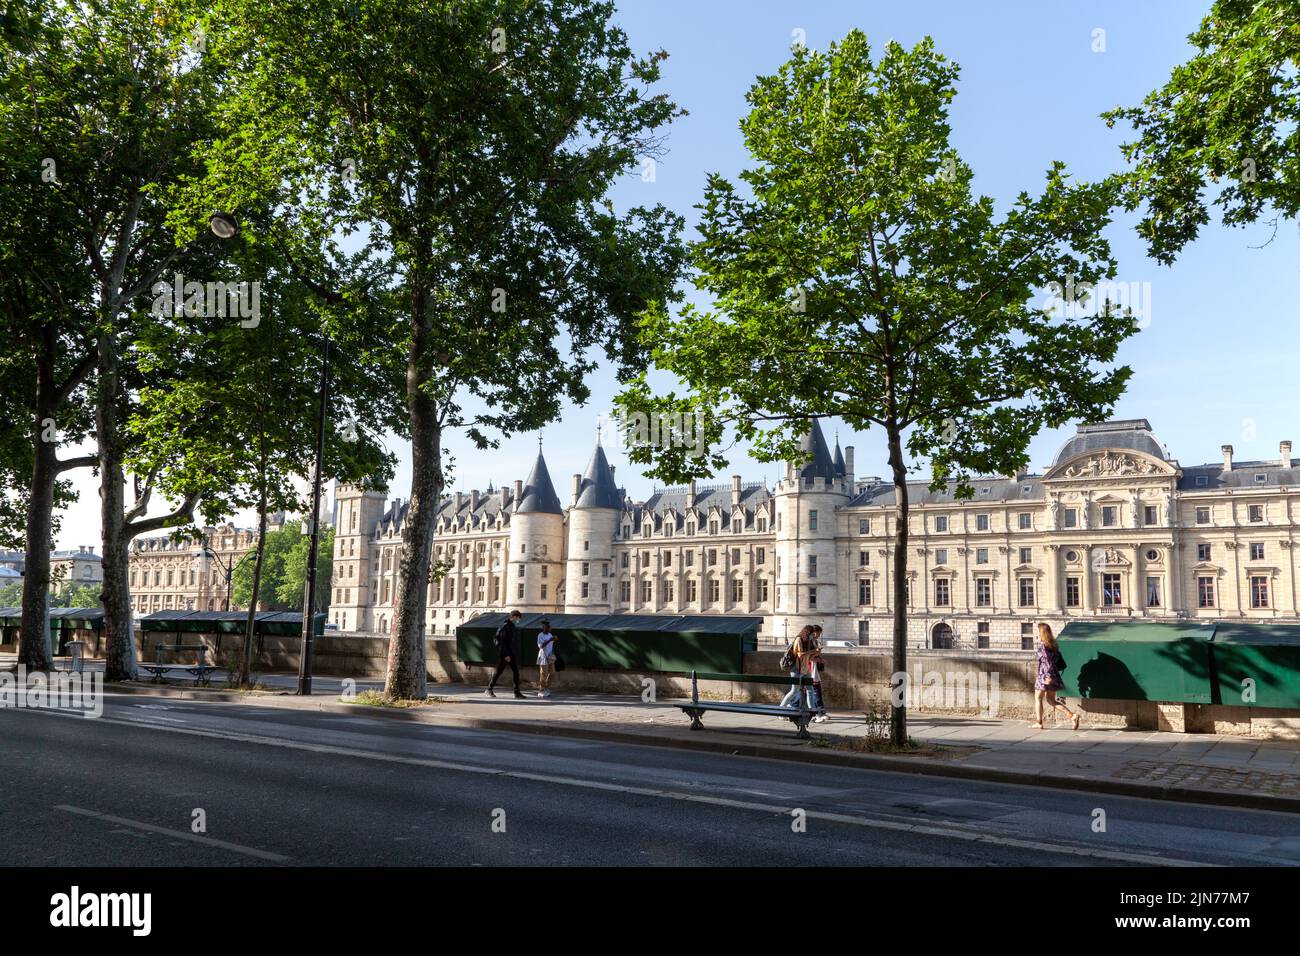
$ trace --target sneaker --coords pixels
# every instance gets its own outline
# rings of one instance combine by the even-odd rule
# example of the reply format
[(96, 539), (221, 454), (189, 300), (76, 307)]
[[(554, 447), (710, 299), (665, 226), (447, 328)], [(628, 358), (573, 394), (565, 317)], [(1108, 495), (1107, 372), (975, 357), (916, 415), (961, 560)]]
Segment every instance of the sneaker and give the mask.
[(537, 698), (544, 698), (548, 695), (543, 691), (539, 691), (536, 695)]
[(820, 723), (825, 722), (829, 719), (825, 714), (814, 716), (811, 723)]
[(552, 695), (551, 691), (548, 689), (542, 692), (541, 696), (549, 699)]
[(515, 699), (525, 699), (525, 695), (516, 690), (514, 695)]
[(486, 695), (490, 697), (495, 698), (496, 696), (493, 688), (489, 686), (486, 690)]

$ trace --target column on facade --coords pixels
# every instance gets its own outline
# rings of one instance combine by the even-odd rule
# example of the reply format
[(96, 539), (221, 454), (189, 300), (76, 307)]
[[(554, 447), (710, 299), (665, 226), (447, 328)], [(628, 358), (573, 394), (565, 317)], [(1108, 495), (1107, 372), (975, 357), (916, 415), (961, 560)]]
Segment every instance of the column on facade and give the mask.
[(1082, 559), (1082, 570), (1080, 575), (1081, 593), (1081, 610), (1086, 615), (1091, 615), (1094, 611), (1093, 600), (1093, 583), (1092, 579), (1094, 574), (1091, 555), (1093, 549), (1091, 545), (1085, 545), (1080, 548)]
[(1046, 558), (1045, 587), (1047, 591), (1048, 600), (1044, 604), (1044, 610), (1054, 614), (1060, 613), (1062, 601), (1060, 593), (1059, 574), (1059, 544), (1051, 543), (1046, 546)]

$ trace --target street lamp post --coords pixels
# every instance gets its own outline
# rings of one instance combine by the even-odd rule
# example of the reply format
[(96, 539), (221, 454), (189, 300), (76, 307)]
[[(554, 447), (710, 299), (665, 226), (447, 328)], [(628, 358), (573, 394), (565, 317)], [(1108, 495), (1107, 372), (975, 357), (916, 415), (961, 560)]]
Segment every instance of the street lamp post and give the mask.
[(226, 585), (226, 592), (223, 610), (226, 612), (230, 612), (230, 606), (232, 583), (232, 575), (233, 569), (231, 563), (227, 562), (223, 563), (220, 559), (216, 552), (212, 551), (210, 547), (204, 547), (204, 554), (210, 557), (218, 566), (224, 572)]
[[(319, 540), (319, 519), (324, 447), (328, 398), (330, 346), (328, 334), (323, 334), (318, 418), (311, 506), (311, 539), (309, 551), (298, 686), (298, 695), (310, 695), (312, 691), (312, 658), (314, 631), (314, 609), (316, 589), (317, 555)], [(234, 237), (240, 228), (237, 220), (230, 212), (216, 211), (210, 216), (209, 225), (211, 231), (219, 240), (228, 240)]]

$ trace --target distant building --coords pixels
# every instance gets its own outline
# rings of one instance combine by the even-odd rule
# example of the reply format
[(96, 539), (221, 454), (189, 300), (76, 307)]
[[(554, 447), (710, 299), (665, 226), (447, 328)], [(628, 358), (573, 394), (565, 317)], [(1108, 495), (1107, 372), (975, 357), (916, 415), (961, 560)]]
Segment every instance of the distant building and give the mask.
[(0, 568), (17, 572), (20, 576), (24, 573), (25, 565), (25, 551), (16, 551), (0, 550)]
[[(927, 481), (909, 482), (908, 638), (911, 646), (970, 649), (1031, 647), (1037, 621), (1060, 627), (1072, 619), (1237, 619), (1300, 622), (1296, 542), (1300, 537), (1300, 468), (1293, 468), (1290, 442), (1281, 442), (1278, 460), (1234, 462), (1232, 446), (1223, 446), (1223, 462), (1183, 467), (1167, 453), (1144, 418), (1079, 426), (1043, 474), (976, 478), (973, 499), (957, 500), (952, 488), (930, 493)], [(809, 460), (787, 470), (774, 489), (733, 476), (729, 483), (663, 489), (639, 503), (621, 491), (600, 445), (562, 505), (540, 452), (526, 481), (442, 497), (438, 504), (431, 558), (445, 571), (426, 588), (426, 624), (429, 634), (447, 635), (468, 616), (512, 608), (541, 612), (754, 615), (766, 639), (790, 639), (806, 623), (822, 623), (828, 638), (887, 648), (892, 643), (894, 499), (893, 483), (854, 476), (853, 448), (831, 450), (816, 424), (803, 442)], [(342, 629), (388, 634), (395, 616), (403, 527), (410, 506), (361, 484), (338, 487), (334, 571), (329, 620)]]
[[(164, 610), (222, 611), (232, 609), (227, 603), (227, 569), (233, 569), (248, 554), (255, 549), (257, 534), (255, 530), (238, 528), (228, 523), (203, 529), (201, 540), (174, 541), (165, 536), (143, 537), (133, 540), (129, 556), (129, 580), (132, 608), (138, 616)], [(285, 514), (268, 515), (268, 534), (284, 526)]]
[(93, 546), (83, 546), (73, 550), (51, 552), (51, 574), (54, 593), (61, 593), (73, 585), (82, 587), (103, 584), (102, 557), (95, 552)]

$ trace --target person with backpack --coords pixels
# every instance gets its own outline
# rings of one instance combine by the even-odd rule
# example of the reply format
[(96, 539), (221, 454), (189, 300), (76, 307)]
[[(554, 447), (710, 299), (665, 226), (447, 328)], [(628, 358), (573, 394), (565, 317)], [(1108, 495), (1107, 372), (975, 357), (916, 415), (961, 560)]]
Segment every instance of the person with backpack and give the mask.
[(495, 639), (498, 655), (498, 661), (495, 673), (487, 688), (487, 695), (495, 698), (494, 686), (506, 667), (510, 667), (512, 673), (515, 699), (524, 699), (520, 689), (520, 676), (518, 664), (519, 646), (519, 638), (517, 630), (517, 624), (521, 617), (521, 611), (513, 610), (507, 619), (496, 631)]
[(551, 694), (549, 687), (552, 678), (556, 669), (557, 656), (556, 651), (556, 635), (550, 631), (550, 621), (544, 618), (540, 623), (541, 629), (537, 637), (538, 652), (537, 663), (539, 670), (539, 698), (549, 698)]
[[(807, 672), (807, 656), (810, 649), (812, 626), (803, 626), (793, 643), (788, 647), (781, 661), (782, 668), (787, 670), (792, 678), (798, 679)], [(781, 701), (780, 707), (795, 707), (804, 689), (796, 682)]]
[(1064, 687), (1061, 674), (1067, 666), (1061, 653), (1056, 639), (1049, 624), (1044, 622), (1038, 624), (1037, 671), (1035, 686), (1035, 720), (1031, 726), (1035, 729), (1043, 729), (1046, 707), (1063, 709), (1071, 719), (1072, 729), (1078, 730), (1081, 716), (1071, 711), (1063, 700), (1057, 700), (1056, 693)]
[(824, 668), (824, 662), (822, 656), (822, 640), (823, 628), (819, 625), (814, 625), (810, 636), (812, 645), (809, 657), (809, 674), (812, 678), (813, 682), (810, 694), (810, 705), (815, 712), (812, 722), (817, 723), (827, 722), (828, 718), (822, 694), (822, 679)]

